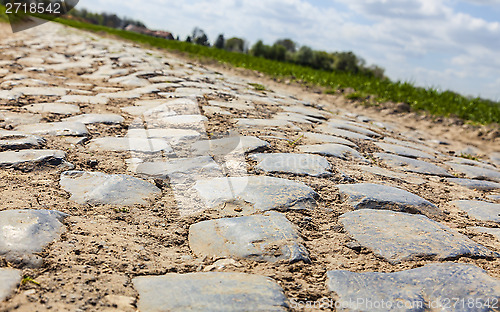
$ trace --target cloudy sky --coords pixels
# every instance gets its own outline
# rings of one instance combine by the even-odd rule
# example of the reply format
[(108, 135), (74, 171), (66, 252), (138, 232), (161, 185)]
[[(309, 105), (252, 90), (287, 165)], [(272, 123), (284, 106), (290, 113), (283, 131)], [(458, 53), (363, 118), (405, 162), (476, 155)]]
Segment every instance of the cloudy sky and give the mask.
[(500, 0), (201, 0), (148, 0), (80, 0), (78, 7), (101, 12), (113, 12), (119, 15), (141, 20), (150, 28), (168, 30), (184, 39), (196, 25), (206, 31), (212, 43), (221, 32), (228, 38), (235, 36), (245, 38), (251, 45), (260, 39), (269, 44), (280, 38), (290, 38), (302, 45), (307, 45), (315, 49), (329, 51), (352, 51), (366, 60), (368, 64), (376, 64), (386, 69), (386, 74), (393, 80), (410, 81), (418, 85), (454, 90), (466, 95), (480, 96), (500, 101)]

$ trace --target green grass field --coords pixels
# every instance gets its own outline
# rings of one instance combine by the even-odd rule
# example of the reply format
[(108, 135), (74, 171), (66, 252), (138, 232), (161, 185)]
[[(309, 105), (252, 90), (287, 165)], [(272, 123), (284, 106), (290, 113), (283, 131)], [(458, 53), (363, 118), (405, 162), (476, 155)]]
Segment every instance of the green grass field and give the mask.
[(2, 5), (0, 5), (0, 22), (8, 22), (8, 18), (6, 14), (5, 13), (5, 7)]
[(468, 98), (456, 93), (448, 91), (441, 92), (431, 88), (414, 87), (411, 83), (398, 81), (398, 82), (342, 72), (330, 72), (311, 68), (289, 63), (270, 60), (245, 54), (231, 52), (178, 41), (162, 39), (136, 33), (64, 19), (56, 19), (57, 22), (76, 28), (96, 32), (103, 32), (153, 47), (184, 52), (195, 58), (207, 58), (234, 66), (258, 71), (273, 77), (293, 80), (312, 85), (325, 87), (328, 93), (336, 90), (349, 87), (357, 91), (349, 97), (362, 99), (369, 95), (374, 95), (376, 102), (383, 102), (388, 101), (409, 103), (413, 109), (426, 111), (437, 116), (455, 116), (470, 122), (483, 124), (500, 123), (500, 103), (478, 98)]

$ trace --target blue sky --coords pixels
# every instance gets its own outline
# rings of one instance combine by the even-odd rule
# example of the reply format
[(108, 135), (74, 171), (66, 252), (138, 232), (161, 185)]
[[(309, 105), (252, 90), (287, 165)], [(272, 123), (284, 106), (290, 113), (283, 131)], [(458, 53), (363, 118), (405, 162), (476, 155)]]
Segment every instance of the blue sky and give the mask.
[(352, 51), (366, 60), (368, 64), (376, 64), (386, 69), (386, 73), (391, 79), (410, 81), (422, 86), (429, 86), (457, 91), (465, 95), (480, 96), (500, 101), (500, 0), (268, 0), (264, 1), (248, 0), (185, 0), (181, 1), (161, 0), (81, 0), (78, 7), (100, 12), (104, 11), (141, 20), (150, 28), (168, 30), (184, 39), (195, 26), (202, 28), (213, 42), (221, 32), (227, 39), (234, 36), (244, 38), (251, 44), (260, 39), (269, 44), (280, 38), (290, 38), (300, 44), (310, 46), (315, 49), (330, 51)]

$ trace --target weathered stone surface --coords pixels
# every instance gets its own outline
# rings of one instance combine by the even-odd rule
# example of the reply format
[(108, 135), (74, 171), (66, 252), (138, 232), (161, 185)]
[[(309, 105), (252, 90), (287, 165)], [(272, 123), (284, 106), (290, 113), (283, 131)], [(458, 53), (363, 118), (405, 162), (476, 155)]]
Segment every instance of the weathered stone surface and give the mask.
[(489, 203), (484, 201), (462, 200), (453, 201), (449, 204), (453, 204), (461, 210), (467, 212), (468, 214), (476, 219), (484, 221), (489, 221), (500, 222), (500, 204)]
[(202, 97), (205, 95), (215, 93), (215, 91), (207, 88), (193, 88), (185, 87), (187, 88), (182, 87), (181, 88), (177, 88), (175, 89), (175, 93), (178, 93), (189, 96), (195, 96)]
[(109, 98), (94, 96), (73, 95), (68, 95), (61, 97), (61, 99), (56, 102), (68, 103), (73, 103), (92, 104), (96, 105), (99, 104), (104, 105), (109, 103)]
[(51, 113), (65, 115), (78, 114), (81, 112), (79, 107), (75, 105), (70, 104), (54, 103), (43, 103), (41, 104), (34, 104), (23, 106), (23, 108), (33, 113)]
[(0, 125), (4, 126), (17, 127), (15, 126), (26, 125), (35, 124), (41, 121), (42, 120), (41, 116), (29, 113), (19, 113), (4, 111), (0, 111)]
[(5, 100), (16, 100), (23, 95), (22, 94), (22, 93), (17, 91), (7, 90), (0, 90), (0, 99)]
[(409, 192), (398, 188), (385, 185), (366, 183), (348, 184), (337, 185), (343, 200), (346, 201), (356, 209), (384, 209), (403, 212), (428, 214), (433, 215), (440, 214), (438, 207), (421, 197)]
[(286, 260), (290, 262), (303, 261), (310, 262), (306, 248), (301, 244), (301, 240), (292, 223), (291, 224), (283, 214), (272, 211), (260, 215), (248, 216), (233, 218), (228, 218), (206, 221), (191, 225), (189, 233), (189, 244), (194, 253), (200, 256), (214, 257), (245, 258), (260, 261), (267, 261), (274, 262), (278, 260)]
[(165, 116), (159, 115), (154, 118), (145, 117), (147, 118), (146, 122), (147, 122), (149, 128), (155, 128), (159, 127), (164, 128), (176, 128), (195, 129), (204, 128), (204, 122), (208, 121), (207, 117), (200, 115), (169, 115)]
[(233, 153), (248, 153), (260, 149), (267, 148), (271, 145), (269, 143), (258, 138), (249, 136), (237, 136), (225, 138), (210, 140), (206, 140), (197, 142), (192, 145), (192, 150), (195, 155), (225, 155)]
[(23, 125), (15, 128), (17, 131), (34, 134), (41, 135), (66, 136), (88, 136), (88, 131), (85, 124), (77, 122), (55, 122), (53, 123), (44, 123), (28, 125)]
[(23, 165), (30, 164), (42, 164), (59, 165), (64, 162), (66, 156), (65, 152), (58, 150), (23, 150), (19, 151), (10, 151), (0, 152), (0, 167), (12, 167), (17, 168)]
[(463, 173), (467, 178), (474, 179), (483, 180), (487, 180), (495, 182), (500, 182), (500, 171), (492, 170), (490, 169), (467, 165), (457, 164), (452, 163), (448, 162), (447, 164), (454, 170), (458, 172)]
[[(427, 308), (432, 305), (434, 311), (449, 311), (466, 312), (493, 311), (486, 304), (486, 300), (497, 302), (500, 297), (500, 280), (491, 277), (483, 270), (471, 264), (445, 263), (429, 264), (419, 268), (392, 273), (381, 273), (375, 272), (357, 273), (341, 270), (327, 272), (327, 285), (330, 291), (334, 292), (339, 298), (337, 305), (349, 311), (383, 312), (394, 311), (431, 311)], [(464, 300), (464, 304), (458, 304), (450, 298), (460, 298), (456, 300)], [(475, 302), (468, 307), (467, 302)]]
[(433, 175), (447, 177), (454, 177), (446, 171), (446, 170), (431, 163), (406, 157), (383, 153), (375, 153), (374, 156), (382, 160), (389, 166), (405, 171), (419, 173), (427, 175)]
[(298, 123), (307, 124), (311, 124), (320, 122), (322, 122), (310, 117), (298, 114), (286, 112), (280, 112), (282, 113), (278, 113), (273, 116), (273, 120), (283, 120)]
[(9, 150), (14, 150), (34, 148), (38, 147), (46, 142), (44, 139), (38, 136), (28, 135), (20, 132), (14, 131), (4, 130), (0, 129), (0, 151)]
[(253, 110), (256, 108), (253, 104), (247, 103), (244, 101), (216, 101), (210, 100), (212, 101), (208, 101), (209, 105), (226, 108), (240, 110), (244, 111)]
[(66, 88), (56, 87), (17, 87), (12, 89), (12, 92), (16, 93), (17, 92), (21, 93), (25, 95), (38, 96), (65, 96), (68, 90)]
[(343, 137), (348, 139), (373, 141), (373, 139), (365, 135), (354, 132), (347, 130), (331, 127), (327, 125), (322, 125), (318, 127), (315, 129), (326, 134), (330, 134), (336, 136)]
[(466, 146), (465, 148), (461, 150), (456, 153), (458, 155), (467, 155), (478, 156), (483, 153), (477, 148), (473, 146)]
[(495, 164), (498, 166), (500, 166), (500, 153), (494, 153), (490, 155), (490, 160)]
[(66, 216), (65, 214), (57, 211), (43, 210), (8, 210), (0, 212), (0, 256), (4, 257), (10, 262), (24, 266), (35, 267), (39, 267), (42, 263), (42, 259), (34, 254), (41, 252), (43, 248), (58, 238), (65, 228), (61, 222)]
[(206, 119), (199, 117), (192, 117), (195, 116), (201, 116), (199, 108), (197, 103), (191, 99), (187, 98), (179, 98), (181, 99), (167, 100), (162, 100), (161, 105), (156, 105), (152, 107), (151, 106), (154, 100), (146, 101), (140, 101), (136, 102), (136, 105), (149, 106), (150, 108), (145, 113), (146, 119), (160, 119), (166, 117), (173, 116), (186, 115), (191, 116), (189, 120), (191, 120), (194, 118), (198, 118), (195, 122), (206, 121)]
[(356, 123), (339, 119), (330, 119), (326, 125), (327, 127), (346, 130), (349, 131), (354, 132), (365, 135), (370, 137), (374, 137), (378, 138), (382, 136), (381, 135), (375, 132), (365, 128)]
[(70, 199), (80, 204), (103, 205), (105, 204), (130, 206), (136, 204), (147, 204), (146, 199), (150, 198), (161, 193), (160, 189), (146, 181), (122, 174), (110, 175), (98, 172), (67, 171), (61, 174), (60, 184), (62, 188), (72, 195)]
[(209, 116), (212, 115), (220, 114), (221, 115), (232, 116), (234, 115), (230, 112), (220, 107), (214, 106), (203, 106), (203, 110), (204, 114)]
[(267, 172), (278, 172), (302, 175), (307, 175), (319, 177), (328, 176), (331, 174), (331, 164), (323, 157), (315, 155), (301, 154), (272, 153), (270, 154), (258, 154), (250, 155), (249, 158), (258, 162), (255, 169)]
[(344, 145), (338, 144), (322, 144), (318, 145), (303, 145), (298, 148), (299, 151), (305, 153), (311, 153), (334, 157), (346, 160), (350, 157), (357, 160), (364, 162), (368, 162), (368, 160), (362, 156), (359, 152), (352, 148)]
[(314, 204), (314, 199), (317, 195), (313, 189), (302, 183), (284, 179), (262, 176), (250, 176), (244, 177), (219, 178), (199, 181), (195, 184), (194, 188), (210, 209), (226, 202), (242, 200), (252, 204), (256, 211), (265, 211), (274, 209), (279, 210), (286, 210), (290, 208), (302, 208), (301, 204), (309, 202)]
[(144, 276), (133, 278), (133, 284), (139, 295), (138, 309), (142, 312), (185, 311), (201, 312), (208, 311), (243, 311), (254, 312), (289, 311), (288, 303), (281, 287), (273, 280), (267, 277), (242, 273), (208, 272), (210, 273), (168, 274), (162, 276), (148, 277)]
[(70, 117), (65, 119), (65, 121), (70, 122), (77, 122), (85, 124), (94, 124), (98, 123), (109, 124), (119, 124), (124, 122), (125, 120), (122, 116), (114, 114), (82, 114), (84, 115), (79, 115)]
[(436, 153), (436, 149), (434, 149), (426, 145), (419, 143), (407, 141), (400, 140), (389, 137), (384, 137), (384, 142), (396, 145), (407, 147), (418, 150), (426, 152), (432, 155)]
[(300, 128), (296, 126), (292, 123), (286, 120), (270, 119), (243, 119), (239, 118), (234, 120), (236, 122), (236, 126), (240, 128), (279, 128), (283, 128), (283, 127), (296, 130), (300, 130)]
[(394, 179), (408, 183), (420, 185), (425, 183), (427, 181), (415, 175), (407, 173), (401, 173), (392, 171), (382, 168), (375, 166), (358, 166), (357, 168), (362, 171), (370, 173), (375, 175), (389, 178)]
[(470, 179), (454, 178), (449, 178), (448, 181), (454, 183), (455, 183), (470, 189), (474, 189), (483, 191), (487, 191), (491, 190), (500, 189), (500, 183), (493, 182), (489, 181), (479, 180)]
[(495, 228), (477, 227), (471, 227), (469, 228), (479, 232), (488, 234), (492, 235), (498, 239), (500, 242), (500, 228)]
[(455, 231), (424, 216), (384, 210), (361, 209), (342, 215), (339, 219), (349, 235), (365, 247), (370, 249), (377, 255), (392, 263), (414, 260), (423, 257), (427, 258), (431, 257), (437, 260), (456, 258), (462, 256), (485, 257), (500, 256)]
[(500, 201), (500, 195), (490, 195), (486, 196), (487, 198), (493, 201)]
[(127, 133), (127, 138), (144, 138), (142, 139), (152, 138), (163, 139), (167, 141), (171, 144), (178, 144), (182, 142), (188, 141), (192, 141), (200, 139), (205, 134), (202, 134), (198, 131), (190, 129), (167, 129), (160, 128), (156, 129), (129, 129)]
[(447, 164), (459, 164), (475, 166), (484, 168), (492, 170), (497, 170), (497, 168), (492, 165), (485, 163), (481, 161), (477, 161), (475, 160), (457, 157), (453, 157), (451, 161), (447, 162)]
[(401, 156), (415, 158), (423, 158), (434, 159), (435, 157), (429, 154), (419, 150), (407, 147), (391, 144), (379, 142), (378, 142), (374, 144), (386, 152), (395, 154)]
[(2, 302), (14, 293), (18, 285), (20, 284), (22, 276), (22, 271), (13, 269), (5, 268), (0, 268), (0, 303)]
[(314, 143), (329, 143), (340, 144), (348, 146), (355, 148), (358, 146), (353, 143), (345, 139), (334, 136), (309, 132), (305, 133), (304, 132), (300, 134), (303, 138)]
[(151, 162), (143, 163), (138, 165), (136, 171), (140, 175), (156, 178), (165, 179), (170, 178), (177, 182), (182, 179), (190, 178), (194, 180), (203, 178), (216, 177), (222, 176), (222, 170), (215, 162), (211, 156), (202, 156), (201, 157), (177, 159), (161, 162)]
[(137, 138), (133, 137), (129, 138), (125, 137), (104, 137), (91, 140), (91, 142), (87, 145), (89, 149), (96, 151), (106, 151), (123, 152), (130, 151), (146, 153), (157, 153), (163, 151), (167, 153), (172, 153), (173, 150), (168, 141), (163, 139), (151, 138)]
[(315, 108), (310, 107), (296, 106), (282, 106), (281, 108), (285, 110), (286, 111), (300, 114), (320, 119), (325, 119), (333, 114), (327, 111), (323, 111)]

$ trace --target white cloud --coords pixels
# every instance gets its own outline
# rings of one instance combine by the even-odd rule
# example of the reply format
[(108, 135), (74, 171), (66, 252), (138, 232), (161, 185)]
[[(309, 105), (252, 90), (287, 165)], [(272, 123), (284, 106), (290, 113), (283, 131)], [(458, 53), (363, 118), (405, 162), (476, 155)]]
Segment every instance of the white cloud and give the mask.
[[(491, 87), (477, 83), (489, 78), (495, 82), (500, 71), (500, 59), (496, 56), (500, 48), (500, 23), (472, 16), (465, 12), (457, 12), (455, 7), (459, 0), (331, 0), (330, 5), (309, 0), (275, 0), (261, 1), (239, 0), (201, 0), (183, 1), (151, 0), (147, 2), (136, 0), (121, 1), (115, 0), (83, 0), (80, 5), (95, 10), (109, 11), (143, 20), (149, 27), (166, 29), (185, 38), (196, 25), (204, 29), (213, 41), (219, 33), (224, 33), (227, 38), (234, 36), (246, 38), (252, 45), (259, 38), (270, 44), (279, 38), (288, 37), (302, 44), (329, 51), (351, 50), (368, 61), (386, 68), (389, 75), (392, 79), (412, 80), (422, 84), (438, 85), (460, 91), (466, 86), (468, 93), (480, 93), (491, 97)], [(466, 0), (470, 3), (483, 4), (486, 11), (491, 6), (496, 6), (500, 1), (486, 0)]]

